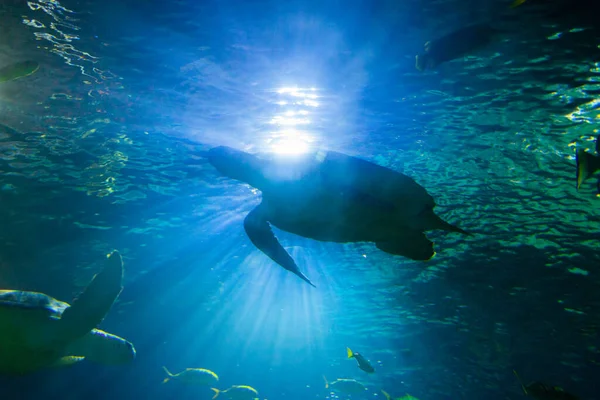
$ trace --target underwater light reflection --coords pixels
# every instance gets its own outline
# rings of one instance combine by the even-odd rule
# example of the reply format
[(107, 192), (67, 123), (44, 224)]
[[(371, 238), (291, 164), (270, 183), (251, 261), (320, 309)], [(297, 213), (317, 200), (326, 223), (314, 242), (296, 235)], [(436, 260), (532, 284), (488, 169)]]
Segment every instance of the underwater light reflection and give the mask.
[(301, 139), (296, 137), (297, 138), (286, 138), (278, 140), (272, 142), (271, 149), (274, 153), (285, 155), (294, 155), (308, 153), (311, 149), (310, 143)]
[[(271, 135), (268, 140), (270, 151), (279, 154), (300, 154), (308, 152), (312, 150), (311, 144), (316, 138), (306, 130), (313, 122), (311, 115), (314, 111), (308, 107), (315, 108), (320, 106), (316, 100), (319, 96), (316, 88), (283, 87), (276, 90), (278, 97), (274, 102), (279, 108), (278, 112), (271, 118), (270, 124), (275, 125), (277, 129)], [(301, 131), (296, 128), (302, 125), (305, 130)]]
[[(326, 307), (327, 289), (315, 290), (275, 264), (258, 251), (254, 251), (247, 257), (228, 262), (228, 268), (233, 268), (229, 274), (221, 283), (220, 294), (213, 300), (219, 303), (212, 306), (210, 319), (201, 321), (197, 319), (193, 322), (197, 330), (198, 342), (193, 345), (193, 349), (199, 348), (207, 338), (211, 338), (211, 348), (228, 350), (219, 354), (219, 363), (226, 366), (258, 362), (257, 357), (264, 358), (259, 361), (270, 366), (284, 366), (292, 359), (309, 359), (322, 351), (325, 346), (327, 328)], [(305, 253), (305, 259), (311, 256)]]

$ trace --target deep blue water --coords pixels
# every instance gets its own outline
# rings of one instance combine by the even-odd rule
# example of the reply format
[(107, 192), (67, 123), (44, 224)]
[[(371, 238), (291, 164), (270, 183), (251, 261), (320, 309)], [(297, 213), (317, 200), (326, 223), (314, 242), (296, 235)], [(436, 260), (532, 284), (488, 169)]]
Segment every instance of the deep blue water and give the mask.
[[(113, 368), (84, 362), (68, 368), (44, 370), (30, 375), (0, 377), (2, 394), (13, 399), (211, 399), (210, 388), (171, 382), (164, 384), (163, 364), (175, 373), (189, 367), (207, 368), (219, 374), (219, 389), (238, 384), (256, 387), (261, 399), (384, 399), (381, 388), (396, 398), (408, 393), (421, 400), (470, 399), (517, 399), (524, 396), (512, 371), (516, 369), (525, 381), (537, 380), (562, 387), (586, 400), (600, 398), (597, 384), (600, 345), (597, 327), (600, 309), (599, 248), (600, 211), (594, 178), (575, 191), (575, 145), (592, 149), (597, 130), (600, 61), (598, 25), (593, 2), (529, 1), (512, 11), (507, 0), (463, 1), (408, 0), (403, 1), (85, 1), (11, 0), (0, 3), (0, 66), (31, 59), (41, 64), (36, 74), (0, 84), (0, 287), (38, 291), (68, 302), (88, 284), (107, 252), (118, 248), (125, 261), (125, 288), (100, 328), (130, 340), (138, 351), (134, 363)], [(474, 234), (470, 237), (436, 232), (427, 234), (436, 244), (437, 256), (426, 264), (382, 253), (371, 244), (321, 243), (276, 230), (278, 238), (318, 288), (311, 288), (254, 248), (243, 231), (243, 217), (260, 202), (260, 194), (243, 184), (221, 177), (202, 157), (203, 151), (224, 144), (252, 153), (328, 149), (360, 157), (410, 175), (435, 198), (438, 215)], [(425, 42), (472, 23), (493, 22), (503, 32), (483, 48), (425, 73), (415, 70), (415, 57)], [(331, 395), (322, 378), (356, 378), (368, 387), (363, 396)], [(369, 376), (346, 358), (346, 345), (366, 355), (377, 371)]]

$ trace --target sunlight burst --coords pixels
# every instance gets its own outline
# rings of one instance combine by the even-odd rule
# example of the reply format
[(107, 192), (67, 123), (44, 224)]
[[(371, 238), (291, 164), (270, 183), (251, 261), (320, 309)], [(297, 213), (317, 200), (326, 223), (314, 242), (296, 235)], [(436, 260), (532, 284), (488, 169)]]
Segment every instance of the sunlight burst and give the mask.
[(299, 126), (307, 126), (312, 124), (310, 107), (314, 108), (319, 107), (317, 89), (313, 87), (309, 88), (290, 87), (281, 87), (276, 91), (280, 98), (273, 102), (281, 107), (281, 111), (276, 114), (270, 119), (269, 123), (280, 128), (272, 133), (268, 141), (270, 150), (278, 154), (300, 154), (305, 153), (311, 150), (311, 142), (314, 140), (312, 136), (304, 133), (301, 134), (296, 128)]

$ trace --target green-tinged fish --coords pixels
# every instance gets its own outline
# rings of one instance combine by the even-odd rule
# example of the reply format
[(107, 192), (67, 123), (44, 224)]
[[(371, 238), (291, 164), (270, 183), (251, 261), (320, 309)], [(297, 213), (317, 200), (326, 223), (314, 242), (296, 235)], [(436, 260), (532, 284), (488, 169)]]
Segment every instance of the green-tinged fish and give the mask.
[(211, 388), (215, 393), (212, 399), (214, 400), (221, 395), (222, 398), (232, 400), (258, 400), (258, 392), (253, 388), (249, 386), (243, 385), (234, 385), (229, 388), (225, 390), (221, 391), (215, 388)]
[(13, 64), (0, 68), (0, 82), (4, 82), (14, 80), (23, 77), (31, 75), (36, 72), (39, 68), (39, 64), (35, 61), (25, 61)]
[(372, 366), (368, 360), (364, 358), (363, 354), (353, 352), (348, 346), (347, 349), (347, 355), (349, 359), (354, 358), (355, 358), (357, 362), (360, 369), (368, 373), (374, 373), (375, 371), (374, 367)]
[(325, 376), (323, 376), (325, 383), (326, 390), (328, 389), (350, 395), (363, 393), (367, 389), (364, 385), (357, 381), (353, 379), (340, 378), (330, 383), (327, 380)]
[[(596, 156), (587, 152), (583, 149), (578, 149), (576, 153), (576, 165), (577, 169), (576, 176), (576, 188), (579, 189), (581, 184), (590, 177), (598, 171), (600, 171), (600, 134), (596, 140), (596, 153), (599, 154), (598, 156)], [(600, 194), (600, 179), (598, 182), (598, 191)]]
[(515, 8), (521, 5), (527, 1), (525, 0), (515, 0), (511, 3), (510, 8)]
[(540, 382), (533, 382), (527, 385), (524, 385), (519, 376), (515, 370), (513, 370), (514, 375), (516, 376), (520, 384), (525, 395), (530, 396), (536, 399), (541, 400), (578, 400), (580, 398), (565, 391), (561, 388), (557, 386), (550, 387)]
[(188, 368), (181, 372), (176, 374), (172, 374), (164, 365), (163, 368), (168, 376), (163, 380), (163, 384), (171, 380), (176, 380), (188, 384), (192, 384), (208, 386), (212, 386), (216, 384), (219, 379), (217, 374), (212, 371), (206, 369), (196, 368)]
[(384, 395), (386, 398), (386, 400), (419, 400), (419, 399), (415, 397), (408, 394), (405, 394), (407, 395), (395, 399), (391, 397), (388, 393), (383, 390), (381, 390)]
[(426, 42), (424, 46), (424, 51), (416, 56), (415, 68), (421, 71), (435, 68), (442, 63), (448, 61), (464, 56), (471, 52), (488, 44), (498, 32), (498, 31), (487, 24), (478, 24), (466, 27), (453, 32), (434, 40)]

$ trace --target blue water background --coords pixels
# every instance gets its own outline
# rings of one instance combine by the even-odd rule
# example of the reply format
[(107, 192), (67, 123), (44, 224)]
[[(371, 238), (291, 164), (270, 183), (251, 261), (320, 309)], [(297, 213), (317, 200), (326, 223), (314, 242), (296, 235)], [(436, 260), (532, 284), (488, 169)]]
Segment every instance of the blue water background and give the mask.
[[(2, 186), (2, 286), (41, 291), (68, 302), (98, 270), (103, 255), (116, 247), (127, 263), (125, 289), (101, 327), (134, 342), (139, 356), (131, 366), (109, 368), (88, 363), (22, 377), (1, 377), (1, 386), (14, 399), (210, 399), (210, 389), (162, 382), (164, 365), (176, 372), (188, 367), (210, 368), (220, 376), (219, 388), (241, 383), (255, 387), (263, 400), (328, 398), (323, 379), (358, 378), (369, 388), (362, 399), (382, 398), (381, 388), (398, 398), (407, 392), (420, 399), (517, 399), (523, 396), (511, 370), (516, 369), (526, 379), (561, 385), (587, 399), (599, 398), (594, 384), (598, 371), (598, 304), (598, 202), (590, 185), (578, 194), (574, 188), (574, 141), (593, 148), (598, 72), (597, 36), (588, 19), (547, 16), (539, 3), (511, 14), (505, 1), (466, 2), (410, 1), (201, 1), (66, 1), (61, 3), (8, 1), (2, 5), (5, 38), (1, 55), (2, 65), (17, 59), (36, 59), (42, 66), (35, 75), (2, 85), (2, 123), (27, 136), (10, 142), (20, 151), (5, 158)], [(277, 231), (277, 235), (318, 289), (309, 287), (253, 249), (242, 228), (243, 217), (259, 200), (257, 193), (244, 185), (223, 179), (197, 155), (214, 145), (228, 145), (252, 152), (285, 151), (301, 146), (339, 150), (406, 172), (429, 190), (445, 218), (476, 234), (475, 239), (432, 233), (440, 252), (428, 266), (380, 253), (370, 245), (322, 244)], [(489, 48), (424, 75), (414, 69), (414, 56), (427, 40), (470, 23), (493, 20), (507, 31)], [(346, 345), (367, 355), (378, 371), (369, 377), (344, 356)]]

